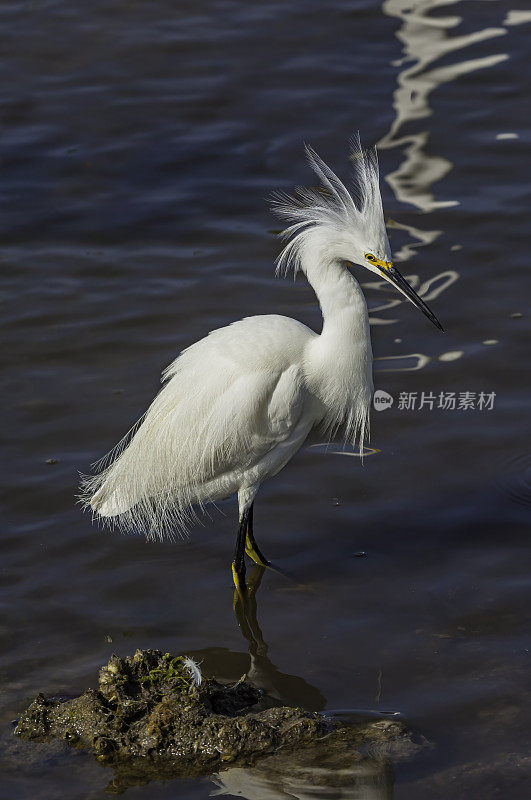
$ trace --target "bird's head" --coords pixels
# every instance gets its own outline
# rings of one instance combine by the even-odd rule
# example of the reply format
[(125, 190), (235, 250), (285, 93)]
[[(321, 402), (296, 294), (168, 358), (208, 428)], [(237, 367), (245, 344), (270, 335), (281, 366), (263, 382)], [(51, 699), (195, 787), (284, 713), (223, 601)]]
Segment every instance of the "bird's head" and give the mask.
[(306, 146), (306, 153), (310, 164), (322, 183), (318, 188), (299, 189), (294, 196), (277, 192), (273, 197), (273, 210), (290, 223), (281, 235), (289, 240), (277, 260), (277, 271), (285, 274), (292, 267), (296, 273), (299, 268), (304, 269), (304, 250), (319, 243), (330, 261), (339, 261), (346, 265), (358, 264), (390, 283), (417, 307), (442, 331), (442, 325), (428, 307), (407, 282), (393, 263), (385, 223), (379, 184), (379, 174), (376, 150), (363, 151), (358, 135), (351, 143), (350, 157), (354, 168), (354, 181), (350, 192), (310, 146)]

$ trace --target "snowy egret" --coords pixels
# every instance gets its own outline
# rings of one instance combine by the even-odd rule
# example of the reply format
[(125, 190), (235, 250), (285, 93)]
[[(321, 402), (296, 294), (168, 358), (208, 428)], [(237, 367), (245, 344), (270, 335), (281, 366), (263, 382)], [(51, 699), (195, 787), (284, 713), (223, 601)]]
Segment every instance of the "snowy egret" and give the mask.
[(292, 196), (280, 192), (273, 197), (274, 210), (289, 223), (282, 235), (288, 240), (277, 261), (277, 273), (302, 270), (317, 296), (324, 320), (321, 335), (298, 321), (278, 314), (248, 317), (215, 331), (183, 351), (162, 375), (163, 387), (142, 419), (99, 466), (100, 473), (83, 479), (82, 499), (98, 518), (127, 530), (141, 530), (150, 538), (164, 538), (183, 531), (195, 517), (195, 509), (237, 493), (239, 509), (239, 523), (232, 569), (236, 591), (245, 592), (245, 553), (258, 564), (268, 565), (253, 535), (253, 502), (262, 482), (278, 473), (299, 449), (312, 428), (319, 425), (332, 435), (341, 427), (346, 440), (362, 447), (369, 430), (369, 413), (372, 394), (372, 356), (367, 306), (361, 287), (348, 268), (353, 262), (386, 279), (411, 301), (442, 331), (439, 321), (393, 265), (384, 221), (375, 150), (363, 151), (358, 137), (351, 146), (354, 177), (352, 195), (312, 148), (306, 147), (307, 158), (322, 184), (320, 189), (300, 189)]

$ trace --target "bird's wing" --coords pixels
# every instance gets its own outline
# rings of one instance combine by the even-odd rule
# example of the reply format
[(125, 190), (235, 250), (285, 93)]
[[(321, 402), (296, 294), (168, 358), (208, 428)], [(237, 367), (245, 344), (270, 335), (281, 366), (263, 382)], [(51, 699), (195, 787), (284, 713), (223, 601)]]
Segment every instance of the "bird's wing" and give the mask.
[(301, 367), (303, 350), (312, 332), (302, 324), (288, 318), (275, 315), (247, 318), (215, 331), (183, 352), (165, 373), (170, 379), (161, 393), (173, 395), (173, 405), (179, 421), (184, 417), (193, 422), (191, 429), (195, 438), (193, 442), (183, 432), (178, 435), (181, 441), (187, 440), (189, 475), (182, 478), (185, 483), (194, 483), (194, 473), (200, 483), (237, 468), (244, 469), (258, 460), (276, 444), (289, 436), (301, 414), (306, 391)]
[[(270, 337), (266, 353), (260, 354), (260, 342), (253, 348), (248, 339), (240, 349), (223, 347), (219, 330), (217, 338), (206, 347), (209, 337), (183, 353), (171, 367), (171, 376), (151, 405), (138, 429), (109, 467), (86, 484), (85, 495), (91, 493), (89, 502), (101, 517), (112, 517), (126, 528), (143, 529), (154, 535), (163, 536), (170, 526), (184, 528), (189, 507), (199, 498), (203, 501), (210, 499), (200, 489), (235, 471), (242, 475), (278, 444), (288, 437), (303, 413), (306, 392), (299, 363), (290, 363), (284, 337), (278, 337), (283, 345), (275, 355), (274, 337)], [(252, 349), (253, 359), (248, 358), (246, 350)]]
[(303, 379), (300, 367), (292, 364), (279, 375), (267, 406), (267, 423), (269, 430), (269, 435), (277, 440), (282, 440), (288, 437), (297, 424), (303, 411), (305, 392)]
[[(180, 482), (187, 485), (198, 485), (237, 469), (243, 472), (255, 464), (270, 450), (290, 435), (302, 412), (304, 393), (299, 368), (293, 364), (283, 371), (257, 370), (243, 374), (230, 374), (230, 366), (225, 364), (224, 388), (219, 392), (219, 379), (216, 381), (218, 390), (214, 395), (207, 379), (192, 397), (183, 398), (173, 411), (171, 424), (178, 436)], [(172, 380), (177, 383), (179, 379), (177, 374)]]

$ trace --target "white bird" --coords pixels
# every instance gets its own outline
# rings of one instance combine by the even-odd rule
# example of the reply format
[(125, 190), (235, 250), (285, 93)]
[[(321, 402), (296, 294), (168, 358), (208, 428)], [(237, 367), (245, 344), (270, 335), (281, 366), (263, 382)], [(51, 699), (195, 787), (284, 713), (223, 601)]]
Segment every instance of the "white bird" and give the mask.
[(262, 482), (278, 473), (299, 449), (313, 427), (320, 426), (331, 436), (342, 426), (345, 440), (362, 448), (369, 431), (369, 412), (373, 388), (371, 343), (367, 305), (361, 288), (347, 266), (358, 264), (390, 282), (442, 330), (440, 323), (392, 264), (380, 193), (376, 151), (363, 152), (358, 136), (350, 148), (354, 172), (353, 194), (309, 146), (305, 148), (309, 162), (322, 184), (321, 188), (298, 190), (294, 196), (276, 194), (273, 209), (290, 224), (282, 234), (288, 241), (277, 260), (277, 273), (302, 270), (315, 292), (324, 318), (320, 335), (297, 320), (273, 314), (245, 318), (215, 331), (183, 351), (163, 373), (163, 387), (144, 416), (100, 466), (100, 473), (83, 480), (81, 498), (98, 518), (127, 530), (141, 530), (150, 538), (164, 538), (185, 530), (199, 507), (238, 493), (239, 525), (232, 569), (235, 586), (240, 593), (245, 592), (245, 551), (257, 564), (268, 564), (254, 540), (252, 522), (253, 502)]

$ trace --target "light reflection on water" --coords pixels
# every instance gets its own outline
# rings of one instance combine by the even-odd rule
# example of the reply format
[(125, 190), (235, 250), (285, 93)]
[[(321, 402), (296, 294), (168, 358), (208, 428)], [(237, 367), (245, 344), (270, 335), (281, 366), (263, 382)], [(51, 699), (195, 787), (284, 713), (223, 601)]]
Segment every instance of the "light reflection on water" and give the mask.
[[(459, 276), (456, 271), (445, 271), (424, 282), (421, 285), (419, 275), (406, 275), (404, 276), (412, 287), (413, 287), (423, 300), (428, 302), (436, 298), (450, 287), (454, 283), (458, 280)], [(375, 307), (371, 307), (369, 314), (370, 325), (387, 325), (399, 322), (399, 318), (391, 319), (374, 316), (375, 312), (383, 311), (400, 306), (404, 303), (410, 303), (402, 297), (397, 297), (393, 296), (383, 304)], [(383, 280), (373, 282), (363, 283), (363, 287), (378, 291), (392, 291), (387, 281)], [(434, 288), (431, 287), (435, 284)]]
[(452, 168), (452, 162), (443, 156), (434, 156), (426, 153), (430, 134), (428, 127), (411, 131), (411, 124), (431, 117), (430, 94), (443, 84), (480, 69), (492, 67), (509, 58), (506, 52), (475, 59), (467, 59), (436, 67), (435, 63), (450, 54), (486, 40), (507, 34), (505, 28), (488, 28), (464, 35), (451, 36), (449, 32), (463, 21), (459, 16), (433, 16), (432, 12), (451, 5), (460, 6), (459, 0), (383, 0), (383, 12), (401, 20), (402, 24), (396, 35), (403, 46), (404, 57), (394, 64), (405, 67), (399, 74), (393, 104), (396, 115), (388, 133), (381, 138), (377, 146), (382, 149), (400, 148), (406, 154), (402, 165), (385, 177), (399, 201), (412, 204), (424, 212), (458, 205), (458, 200), (435, 200), (433, 185), (445, 177)]
[(401, 262), (409, 260), (415, 254), (418, 249), (432, 244), (443, 232), (440, 230), (424, 230), (411, 224), (401, 223), (391, 219), (386, 219), (386, 225), (389, 230), (402, 230), (407, 232), (414, 241), (404, 243), (400, 249), (395, 251), (393, 255), (396, 262)]
[(335, 800), (389, 800), (393, 799), (394, 772), (389, 762), (366, 759), (357, 764), (355, 758), (341, 764), (333, 763), (328, 767), (315, 765), (315, 755), (308, 757), (306, 764), (302, 755), (298, 754), (290, 759), (271, 758), (251, 769), (230, 768), (212, 777), (218, 788), (211, 792), (211, 796), (226, 795), (246, 798), (246, 800), (286, 800), (290, 798), (298, 800), (313, 800), (317, 797)]
[[(384, 372), (409, 372), (421, 370), (432, 360), (430, 356), (422, 354), (401, 354), (393, 356), (382, 356), (377, 358), (374, 370), (375, 373)], [(388, 366), (382, 366), (380, 362), (387, 362)]]
[(368, 456), (375, 455), (381, 452), (379, 449), (364, 445), (361, 451), (358, 447), (353, 447), (349, 445), (342, 446), (341, 449), (336, 449), (338, 444), (330, 442), (322, 442), (310, 445), (307, 449), (324, 454), (347, 456), (363, 459)]

